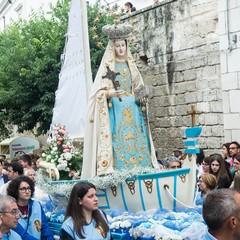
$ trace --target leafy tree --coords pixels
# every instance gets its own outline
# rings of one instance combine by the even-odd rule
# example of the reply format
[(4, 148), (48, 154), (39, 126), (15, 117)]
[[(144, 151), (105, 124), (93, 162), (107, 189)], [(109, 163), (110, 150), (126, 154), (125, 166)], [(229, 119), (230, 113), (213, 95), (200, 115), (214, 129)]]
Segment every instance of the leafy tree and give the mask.
[[(51, 19), (47, 18), (43, 12), (33, 13), (28, 21), (20, 21), (12, 25), (0, 34), (0, 126), (2, 138), (9, 134), (9, 129), (6, 127), (10, 124), (17, 125), (19, 133), (28, 130), (32, 131), (35, 129), (34, 135), (39, 135), (47, 132), (50, 126), (55, 98), (55, 93), (58, 83), (58, 76), (61, 68), (60, 57), (63, 51), (64, 47), (70, 0), (59, 0), (56, 6), (51, 8)], [(106, 38), (101, 39), (103, 43), (103, 47), (98, 47), (96, 41), (92, 39), (92, 34), (90, 31), (90, 43), (91, 53), (92, 71), (94, 76), (100, 63), (106, 43)], [(103, 14), (99, 17), (100, 21), (93, 21), (98, 16), (100, 7), (99, 4), (88, 8), (88, 22), (90, 28), (97, 24), (97, 31), (101, 31), (102, 26), (106, 24), (106, 22), (110, 22), (110, 18)]]
[(37, 125), (37, 135), (46, 132), (50, 125), (52, 114), (52, 110), (54, 103), (54, 93), (57, 87), (58, 81), (58, 76), (60, 68), (60, 54), (64, 46), (64, 37), (66, 32), (67, 20), (67, 14), (69, 10), (69, 1), (63, 1), (56, 5), (52, 10), (52, 14), (50, 20), (45, 16), (43, 12), (36, 14), (34, 12), (28, 22), (22, 20), (14, 24), (5, 30), (0, 36), (0, 108), (4, 112), (0, 116), (1, 125), (6, 124), (13, 124), (18, 126), (19, 133), (25, 130), (33, 130)]

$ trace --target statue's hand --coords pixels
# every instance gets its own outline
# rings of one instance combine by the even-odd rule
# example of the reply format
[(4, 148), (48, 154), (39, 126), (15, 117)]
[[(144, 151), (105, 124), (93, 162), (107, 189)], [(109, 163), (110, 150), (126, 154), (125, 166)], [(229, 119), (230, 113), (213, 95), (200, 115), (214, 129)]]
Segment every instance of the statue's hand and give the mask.
[(148, 95), (141, 98), (140, 99), (139, 103), (142, 105), (146, 105), (149, 101), (148, 96)]
[(110, 89), (107, 93), (107, 98), (111, 98), (115, 97), (120, 98), (124, 95), (125, 91), (121, 90)]

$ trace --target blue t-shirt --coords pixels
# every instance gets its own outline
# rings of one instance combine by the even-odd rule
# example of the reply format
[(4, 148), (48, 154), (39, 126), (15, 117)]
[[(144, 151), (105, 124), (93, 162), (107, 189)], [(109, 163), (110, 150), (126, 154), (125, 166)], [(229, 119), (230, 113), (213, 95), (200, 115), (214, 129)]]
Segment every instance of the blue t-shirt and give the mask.
[[(83, 236), (85, 236), (85, 239), (103, 240), (110, 240), (110, 232), (108, 232), (106, 238), (102, 237), (95, 227), (96, 223), (94, 219), (92, 219), (91, 223), (84, 225), (83, 228), (84, 231)], [(80, 240), (76, 233), (73, 229), (73, 222), (71, 217), (70, 217), (64, 221), (61, 228), (62, 229), (68, 233), (72, 238), (76, 240)]]

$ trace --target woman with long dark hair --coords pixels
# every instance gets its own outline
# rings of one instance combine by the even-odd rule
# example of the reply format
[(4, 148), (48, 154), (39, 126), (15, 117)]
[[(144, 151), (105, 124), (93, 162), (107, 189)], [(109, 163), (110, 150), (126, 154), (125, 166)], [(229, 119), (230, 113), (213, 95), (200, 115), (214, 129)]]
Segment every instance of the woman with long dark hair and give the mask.
[(213, 154), (209, 156), (211, 157), (209, 173), (213, 174), (217, 179), (218, 183), (218, 189), (223, 188), (229, 188), (231, 184), (232, 181), (231, 174), (227, 165), (227, 163), (220, 154)]
[(222, 146), (222, 152), (225, 160), (229, 162), (230, 162), (231, 159), (229, 150), (231, 143), (227, 142), (228, 143), (224, 143)]
[(73, 187), (68, 204), (66, 211), (65, 220), (61, 228), (61, 233), (60, 240), (69, 240), (90, 239), (99, 240), (106, 239), (110, 239), (110, 233), (108, 224), (105, 215), (102, 211), (98, 210), (98, 199), (96, 195), (96, 190), (95, 186), (91, 183), (87, 182), (79, 182)]

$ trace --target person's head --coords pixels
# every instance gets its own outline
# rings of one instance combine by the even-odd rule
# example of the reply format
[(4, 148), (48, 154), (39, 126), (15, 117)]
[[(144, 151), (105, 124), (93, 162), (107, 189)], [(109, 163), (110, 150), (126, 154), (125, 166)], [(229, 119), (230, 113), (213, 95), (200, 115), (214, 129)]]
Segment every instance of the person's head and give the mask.
[(159, 0), (153, 0), (154, 4), (160, 3), (159, 2)]
[(234, 159), (233, 165), (234, 167), (234, 171), (235, 173), (240, 171), (240, 154), (237, 154)]
[(167, 169), (170, 170), (177, 169), (181, 168), (181, 163), (180, 159), (174, 156), (172, 156), (168, 158), (167, 161)]
[(223, 157), (226, 159), (230, 157), (230, 152), (229, 151), (230, 149), (229, 148), (231, 144), (232, 143), (226, 142), (228, 143), (224, 143), (222, 146), (222, 149)]
[(226, 167), (224, 161), (224, 160), (220, 154), (213, 154), (209, 157), (211, 158), (210, 165), (209, 173), (211, 173), (215, 175), (215, 177), (216, 175), (218, 180), (219, 178), (219, 177)]
[(131, 10), (131, 9), (133, 6), (131, 2), (126, 2), (125, 4), (125, 8), (126, 12), (132, 11)]
[(182, 151), (180, 150), (174, 150), (172, 155), (180, 159), (181, 159), (182, 153)]
[(80, 182), (76, 184), (75, 184), (71, 192), (71, 193), (68, 206), (67, 211), (70, 215), (71, 216), (75, 214), (76, 213), (76, 209), (78, 209), (80, 214), (84, 217), (84, 211), (87, 210), (94, 211), (98, 209), (98, 199), (96, 195), (96, 190), (95, 186), (91, 183), (87, 182)]
[[(6, 159), (6, 155), (0, 155), (0, 158), (1, 164), (4, 168), (7, 164), (8, 163)], [(2, 172), (1, 173), (2, 175)]]
[(115, 39), (117, 40), (114, 40), (114, 45), (116, 58), (122, 60), (124, 60), (126, 56), (127, 48), (126, 40), (119, 39)]
[(12, 180), (18, 177), (19, 176), (23, 175), (23, 167), (20, 163), (16, 162), (12, 162), (8, 164), (7, 169), (7, 173), (9, 180)]
[(16, 157), (15, 157), (10, 161), (13, 162), (19, 162), (19, 159)]
[(202, 169), (204, 173), (208, 173), (209, 171), (211, 159), (210, 157), (205, 157), (203, 160), (201, 166), (202, 164)]
[(220, 189), (214, 190), (207, 194), (206, 198), (203, 204), (203, 209), (202, 211), (203, 217), (208, 227), (210, 233), (215, 236), (221, 232), (226, 232), (230, 239), (234, 239), (235, 240), (240, 239), (240, 193), (234, 190), (224, 188)]
[(199, 186), (200, 190), (204, 192), (205, 193), (206, 193), (216, 188), (217, 186), (217, 181), (216, 177), (213, 174), (205, 173), (201, 175), (199, 181)]
[(231, 143), (229, 147), (229, 152), (231, 157), (235, 157), (239, 152), (240, 146), (238, 142), (234, 141), (232, 142)]
[(34, 192), (34, 184), (32, 180), (29, 177), (25, 176), (21, 176), (11, 181), (7, 189), (7, 193), (10, 197), (11, 196), (17, 200), (17, 202), (25, 202), (27, 201), (33, 196)]
[(198, 165), (202, 165), (201, 164), (205, 156), (204, 153), (203, 149), (200, 148), (199, 150), (201, 151), (197, 154), (196, 153), (197, 159), (196, 157), (196, 162)]
[(37, 160), (40, 158), (39, 155), (32, 153), (28, 155), (31, 157), (32, 162), (31, 166), (34, 170), (38, 170), (36, 169), (40, 166), (37, 165)]
[(19, 163), (21, 163), (22, 164), (24, 168), (31, 167), (32, 163), (31, 157), (27, 154), (24, 154), (20, 156), (19, 159)]
[(74, 229), (77, 233), (77, 235), (81, 238), (83, 238), (84, 234), (82, 230), (83, 225), (86, 224), (86, 214), (92, 213), (92, 217), (96, 222), (96, 227), (100, 226), (104, 230), (102, 235), (106, 235), (109, 230), (109, 228), (106, 222), (103, 218), (101, 214), (98, 209), (98, 199), (96, 195), (96, 190), (95, 186), (91, 183), (87, 182), (80, 182), (76, 184), (75, 184), (71, 192), (68, 204), (66, 211), (65, 218), (72, 217), (74, 224)]
[(34, 169), (30, 168), (31, 169), (27, 169), (24, 173), (24, 175), (28, 177), (35, 183), (36, 181), (36, 173)]
[(1, 154), (0, 157), (1, 160), (6, 161), (6, 155)]
[(37, 160), (39, 159), (34, 159), (36, 158), (32, 159), (32, 163), (31, 167), (35, 170), (37, 170), (39, 167), (37, 163)]
[(1, 224), (1, 232), (4, 233), (8, 233), (10, 229), (14, 228), (17, 226), (19, 218), (20, 218), (19, 213), (18, 207), (16, 203), (16, 201), (13, 197), (6, 195), (0, 195), (0, 219), (2, 223)]

